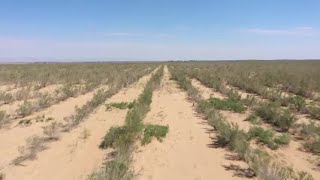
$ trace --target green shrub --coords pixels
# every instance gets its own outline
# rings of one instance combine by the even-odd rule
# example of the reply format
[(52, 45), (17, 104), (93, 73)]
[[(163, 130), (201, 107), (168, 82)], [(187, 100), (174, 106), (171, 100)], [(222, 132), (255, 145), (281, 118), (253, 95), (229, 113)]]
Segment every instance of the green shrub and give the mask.
[(290, 139), (291, 139), (289, 134), (285, 133), (282, 134), (274, 139), (274, 141), (276, 144), (283, 145), (288, 145), (290, 141)]
[(275, 120), (274, 125), (277, 125), (275, 126), (280, 127), (280, 129), (284, 131), (288, 131), (293, 125), (296, 121), (296, 119), (294, 115), (288, 110), (285, 110), (277, 116)]
[(157, 138), (158, 141), (162, 142), (162, 140), (166, 135), (168, 133), (169, 127), (167, 126), (157, 125), (149, 124), (145, 126), (144, 133), (142, 141), (142, 145), (143, 145), (147, 144), (151, 142), (152, 138), (153, 137)]
[(244, 112), (247, 108), (239, 101), (236, 101), (231, 99), (227, 99), (223, 100), (216, 98), (211, 98), (207, 101), (209, 101), (211, 105), (213, 105), (215, 109), (222, 110), (228, 110), (240, 113), (240, 112)]
[(247, 121), (248, 121), (253, 124), (260, 124), (260, 121), (259, 121), (257, 116), (255, 114), (251, 114), (244, 120)]
[(249, 139), (253, 139), (254, 138), (258, 140), (258, 142), (265, 144), (271, 149), (276, 149), (280, 146), (278, 145), (285, 145), (289, 144), (290, 140), (290, 136), (286, 133), (282, 134), (278, 136), (275, 136), (275, 133), (272, 131), (268, 129), (263, 129), (265, 128), (255, 126), (255, 127), (250, 128), (249, 132), (248, 133), (248, 137)]
[(290, 100), (291, 105), (292, 103), (295, 109), (296, 110), (300, 112), (305, 112), (306, 110), (306, 103), (305, 99), (301, 96), (292, 96), (294, 97), (290, 97), (289, 102)]
[(99, 147), (103, 149), (109, 148), (112, 147), (114, 148), (116, 143), (120, 139), (124, 138), (121, 136), (126, 136), (127, 132), (128, 134), (126, 127), (122, 126), (124, 127), (111, 127), (108, 131), (104, 138)]
[(112, 107), (120, 109), (132, 109), (135, 103), (135, 101), (131, 102), (126, 102), (114, 103), (106, 104), (106, 110), (111, 110)]
[(263, 103), (254, 109), (257, 116), (261, 117), (265, 122), (272, 124), (280, 128), (280, 130), (284, 131), (288, 131), (291, 126), (295, 123), (296, 119), (294, 115), (288, 110), (281, 111), (281, 108), (277, 105), (273, 103)]
[(301, 130), (301, 135), (304, 139), (305, 141), (303, 145), (306, 150), (317, 154), (320, 154), (320, 126), (316, 124), (316, 123), (312, 121), (312, 122), (306, 125), (307, 124), (304, 124)]

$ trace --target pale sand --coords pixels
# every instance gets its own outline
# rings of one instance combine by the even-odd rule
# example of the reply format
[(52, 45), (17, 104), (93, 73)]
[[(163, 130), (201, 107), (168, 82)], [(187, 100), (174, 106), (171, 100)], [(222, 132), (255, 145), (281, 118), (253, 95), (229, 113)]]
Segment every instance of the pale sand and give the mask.
[(227, 153), (225, 149), (211, 147), (213, 141), (210, 137), (214, 136), (214, 134), (209, 135), (208, 131), (211, 131), (211, 127), (200, 117), (196, 114), (191, 102), (188, 102), (186, 93), (179, 89), (174, 81), (169, 79), (168, 69), (166, 67), (164, 77), (160, 89), (155, 91), (152, 99), (151, 110), (147, 115), (144, 122), (165, 125), (169, 125), (169, 132), (162, 143), (154, 139), (150, 144), (142, 147), (138, 144), (138, 148), (134, 153), (133, 165), (135, 173), (139, 173), (137, 179), (157, 179), (161, 180), (166, 179), (237, 179), (240, 177), (233, 177), (233, 172), (225, 170), (224, 165), (228, 165), (236, 162), (226, 160), (225, 156)]

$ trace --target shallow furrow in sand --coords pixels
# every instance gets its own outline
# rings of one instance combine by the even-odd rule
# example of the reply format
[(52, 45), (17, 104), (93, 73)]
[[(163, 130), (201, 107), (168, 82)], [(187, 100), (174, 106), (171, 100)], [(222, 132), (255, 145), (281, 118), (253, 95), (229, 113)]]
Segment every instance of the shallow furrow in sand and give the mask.
[(138, 179), (213, 179), (236, 179), (239, 177), (233, 177), (232, 172), (226, 171), (223, 165), (229, 165), (230, 162), (224, 158), (227, 152), (223, 149), (213, 148), (209, 132), (211, 128), (202, 118), (197, 116), (191, 102), (188, 102), (186, 93), (179, 89), (174, 81), (170, 80), (168, 69), (165, 67), (164, 77), (159, 90), (154, 91), (151, 106), (151, 110), (147, 115), (144, 122), (149, 123), (165, 125), (169, 125), (169, 131), (166, 138), (161, 142), (154, 140), (149, 144), (145, 146), (139, 146), (134, 153), (133, 166), (136, 174), (138, 172)]

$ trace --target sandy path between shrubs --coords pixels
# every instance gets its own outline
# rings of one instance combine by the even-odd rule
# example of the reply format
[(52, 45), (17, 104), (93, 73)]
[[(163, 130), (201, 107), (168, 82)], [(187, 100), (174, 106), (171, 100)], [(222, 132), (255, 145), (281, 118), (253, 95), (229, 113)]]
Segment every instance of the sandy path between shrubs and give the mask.
[(232, 172), (226, 171), (223, 165), (228, 165), (234, 161), (227, 161), (225, 157), (226, 153), (225, 149), (209, 147), (212, 141), (207, 132), (211, 129), (202, 118), (198, 117), (191, 102), (188, 102), (186, 93), (179, 89), (174, 81), (170, 80), (170, 76), (167, 67), (165, 67), (164, 76), (160, 89), (154, 92), (151, 105), (151, 110), (143, 121), (149, 123), (165, 125), (169, 125), (169, 131), (166, 138), (161, 143), (154, 139), (151, 143), (145, 146), (139, 146), (133, 156), (133, 166), (136, 174), (138, 172), (138, 179), (157, 179), (161, 180), (166, 179), (237, 179), (240, 177), (233, 177)]
[[(309, 173), (316, 179), (320, 179), (320, 169), (316, 166), (318, 163), (318, 156), (299, 150), (301, 147), (301, 143), (291, 139), (290, 144), (286, 147), (281, 147), (277, 150), (273, 150), (266, 148), (264, 149), (274, 156), (280, 162), (286, 165), (292, 165), (296, 171), (297, 170), (304, 171)], [(237, 124), (239, 128), (245, 131), (248, 131), (252, 125), (250, 122), (243, 120), (250, 115), (249, 110), (244, 113), (236, 113), (229, 111), (220, 111), (223, 117), (225, 117), (227, 121)], [(192, 83), (198, 90), (204, 94), (203, 98), (207, 98), (208, 94), (213, 94), (214, 90), (205, 86), (200, 82), (196, 80), (193, 80)], [(268, 124), (263, 123), (260, 126), (266, 129), (274, 129)], [(246, 97), (248, 93), (239, 91), (243, 95), (242, 98)], [(220, 96), (215, 97), (220, 99)]]
[[(50, 179), (54, 180), (69, 179), (71, 180), (86, 179), (89, 174), (101, 167), (107, 151), (99, 149), (98, 147), (107, 130), (112, 126), (117, 125), (123, 125), (127, 111), (128, 110), (122, 110), (112, 109), (112, 111), (105, 111), (105, 106), (102, 105), (82, 123), (75, 129), (67, 133), (62, 134), (61, 139), (58, 141), (48, 144), (48, 148), (38, 154), (38, 158), (36, 160), (23, 162), (24, 166), (11, 166), (3, 171), (8, 179), (29, 179), (35, 180)], [(143, 77), (129, 87), (123, 89), (118, 93), (106, 101), (106, 103), (114, 102), (131, 101), (135, 99), (140, 95), (149, 79), (151, 78), (151, 74)], [(87, 134), (86, 138), (83, 137)]]

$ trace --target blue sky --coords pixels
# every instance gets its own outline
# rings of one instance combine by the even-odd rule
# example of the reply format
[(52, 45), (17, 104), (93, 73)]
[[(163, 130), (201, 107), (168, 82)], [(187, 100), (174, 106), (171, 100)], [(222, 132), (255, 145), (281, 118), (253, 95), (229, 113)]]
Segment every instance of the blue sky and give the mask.
[(320, 58), (320, 1), (316, 0), (223, 0), (123, 0), (4, 0), (0, 0), (0, 60), (86, 60), (160, 60), (183, 59), (277, 59), (292, 58), (296, 59), (311, 58)]

